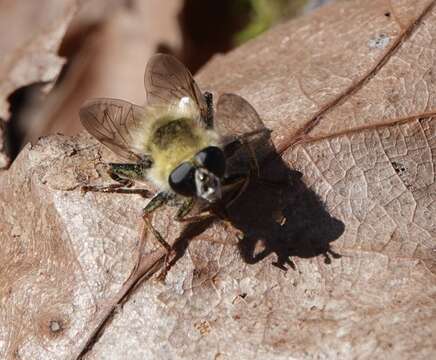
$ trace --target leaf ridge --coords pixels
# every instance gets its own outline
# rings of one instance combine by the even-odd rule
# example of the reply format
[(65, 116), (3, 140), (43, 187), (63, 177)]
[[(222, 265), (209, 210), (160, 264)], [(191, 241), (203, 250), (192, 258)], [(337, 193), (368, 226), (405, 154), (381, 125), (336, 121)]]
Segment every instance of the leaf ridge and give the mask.
[[(400, 48), (403, 43), (413, 34), (415, 30), (422, 22), (425, 17), (432, 11), (436, 4), (436, 0), (429, 4), (411, 25), (403, 30), (401, 34), (397, 37), (392, 46), (381, 58), (379, 62), (375, 64), (371, 70), (353, 85), (340, 94), (332, 101), (321, 109), (298, 130), (290, 139), (277, 149), (278, 153), (284, 153), (289, 148), (293, 146), (297, 143), (304, 142), (308, 135), (322, 120), (323, 116), (337, 106), (345, 102), (350, 97), (366, 85), (371, 79), (375, 77), (391, 58)], [(397, 121), (393, 121), (394, 124)]]

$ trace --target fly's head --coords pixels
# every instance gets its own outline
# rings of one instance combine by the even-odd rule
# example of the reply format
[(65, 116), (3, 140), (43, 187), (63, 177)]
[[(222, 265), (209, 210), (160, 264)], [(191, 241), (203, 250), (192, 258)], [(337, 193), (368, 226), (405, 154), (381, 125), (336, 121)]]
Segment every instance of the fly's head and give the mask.
[(226, 164), (224, 154), (220, 148), (213, 146), (209, 146), (198, 152), (191, 161), (186, 161), (177, 166), (171, 173), (169, 177), (169, 184), (173, 191), (181, 195), (191, 197), (198, 197), (205, 200), (210, 203), (213, 203), (220, 200), (222, 196), (221, 181), (225, 174)]

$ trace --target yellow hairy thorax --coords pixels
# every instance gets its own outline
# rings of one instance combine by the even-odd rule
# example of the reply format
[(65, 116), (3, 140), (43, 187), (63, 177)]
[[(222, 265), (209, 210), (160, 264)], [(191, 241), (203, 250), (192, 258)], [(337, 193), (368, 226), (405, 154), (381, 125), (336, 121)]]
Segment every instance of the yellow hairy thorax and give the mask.
[(216, 136), (213, 132), (206, 130), (198, 125), (197, 120), (190, 118), (179, 118), (167, 117), (156, 121), (152, 126), (147, 143), (147, 151), (151, 156), (153, 160), (153, 165), (149, 172), (149, 178), (162, 190), (169, 190), (168, 178), (172, 170), (184, 161), (188, 161), (192, 159), (197, 152), (206, 147), (212, 145), (216, 145)]
[(170, 190), (168, 179), (171, 172), (182, 162), (191, 160), (196, 153), (205, 147), (213, 145), (216, 146), (219, 142), (219, 135), (214, 131), (205, 129), (199, 124), (200, 115), (198, 105), (189, 97), (183, 97), (177, 102), (159, 106), (149, 106), (145, 108), (147, 117), (146, 121), (139, 121), (139, 126), (132, 132), (133, 146), (138, 152), (150, 155), (153, 161), (153, 165), (149, 170), (147, 176), (148, 180), (152, 181), (160, 190)]

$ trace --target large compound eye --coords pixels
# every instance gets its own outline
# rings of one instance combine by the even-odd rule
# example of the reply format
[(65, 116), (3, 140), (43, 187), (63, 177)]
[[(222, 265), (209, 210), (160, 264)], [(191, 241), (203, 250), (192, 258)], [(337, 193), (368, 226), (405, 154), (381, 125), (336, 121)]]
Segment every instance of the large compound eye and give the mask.
[(195, 160), (208, 170), (214, 174), (219, 177), (223, 176), (225, 172), (225, 159), (223, 151), (219, 148), (214, 146), (210, 146), (205, 148), (196, 154)]
[(187, 162), (183, 162), (177, 167), (172, 171), (169, 177), (169, 183), (172, 189), (177, 193), (184, 196), (193, 196), (196, 194), (195, 177), (195, 168), (191, 163)]

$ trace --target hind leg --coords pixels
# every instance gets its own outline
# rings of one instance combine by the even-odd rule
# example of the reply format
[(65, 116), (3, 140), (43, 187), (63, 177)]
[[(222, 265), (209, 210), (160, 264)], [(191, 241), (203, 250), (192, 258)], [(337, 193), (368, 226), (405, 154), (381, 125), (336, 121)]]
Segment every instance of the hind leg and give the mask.
[(100, 192), (113, 193), (138, 194), (147, 198), (151, 195), (148, 189), (140, 188), (131, 188), (136, 180), (143, 179), (146, 168), (141, 164), (125, 164), (111, 163), (108, 172), (109, 176), (117, 183), (106, 185), (88, 185), (82, 186), (81, 190), (84, 192)]

